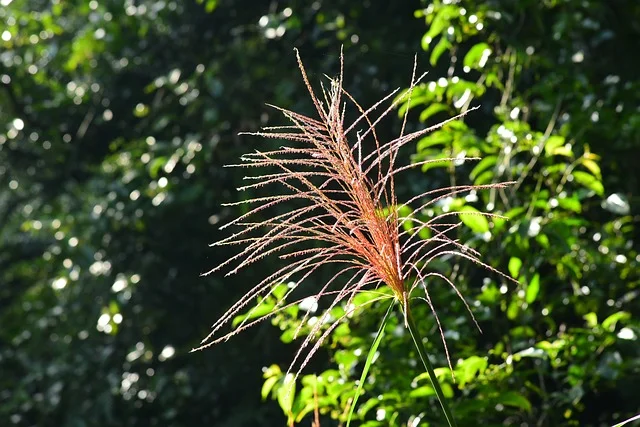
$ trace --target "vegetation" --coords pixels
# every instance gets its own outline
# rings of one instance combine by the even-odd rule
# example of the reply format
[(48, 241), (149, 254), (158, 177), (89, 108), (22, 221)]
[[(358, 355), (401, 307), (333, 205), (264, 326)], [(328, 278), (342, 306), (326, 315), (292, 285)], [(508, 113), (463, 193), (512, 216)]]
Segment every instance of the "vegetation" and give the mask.
[[(246, 212), (238, 197), (244, 171), (221, 166), (235, 163), (242, 153), (277, 149), (283, 142), (237, 135), (284, 123), (263, 104), (267, 101), (307, 116), (313, 109), (297, 72), (292, 47), (299, 48), (313, 84), (340, 71), (340, 46), (344, 46), (344, 88), (366, 109), (396, 87), (406, 87), (416, 51), (419, 71), (429, 74), (393, 112), (401, 119), (382, 121), (375, 131), (381, 144), (395, 139), (405, 124), (409, 135), (461, 113), (468, 113), (397, 151), (398, 164), (419, 166), (394, 182), (399, 201), (443, 187), (474, 185), (494, 188), (447, 197), (410, 215), (415, 225), (452, 212), (465, 225), (446, 236), (481, 254), (484, 263), (509, 274), (511, 281), (455, 257), (430, 263), (427, 271), (450, 279), (464, 298), (444, 282), (427, 283), (452, 362), (451, 369), (429, 304), (415, 304), (412, 312), (457, 425), (612, 425), (640, 413), (635, 390), (640, 375), (639, 328), (638, 184), (637, 152), (640, 147), (636, 43), (639, 35), (640, 7), (634, 0), (469, 1), (399, 2), (296, 1), (259, 5), (252, 1), (155, 2), (1, 0), (0, 5), (0, 209), (0, 419), (17, 426), (285, 425), (287, 418), (305, 426), (317, 414), (323, 427), (345, 422), (353, 405), (353, 425), (444, 425), (433, 385), (418, 367), (419, 358), (401, 312), (390, 313), (375, 352), (366, 360), (389, 304), (366, 292), (353, 297), (353, 306), (368, 305), (335, 325), (294, 384), (285, 374), (301, 343), (316, 332), (309, 321), (349, 310), (345, 302), (306, 311), (296, 304), (222, 345), (190, 354), (217, 319), (254, 284), (274, 271), (274, 256), (226, 278), (220, 273), (198, 277), (228, 259), (228, 251), (207, 245), (228, 236), (217, 228)], [(307, 279), (319, 290), (336, 272), (327, 271)], [(286, 288), (279, 287), (263, 303), (277, 305)], [(248, 192), (247, 199), (265, 195), (259, 187)], [(469, 319), (467, 303), (483, 333)], [(354, 406), (353, 397), (359, 386), (363, 392)], [(369, 374), (360, 381), (365, 364)]]

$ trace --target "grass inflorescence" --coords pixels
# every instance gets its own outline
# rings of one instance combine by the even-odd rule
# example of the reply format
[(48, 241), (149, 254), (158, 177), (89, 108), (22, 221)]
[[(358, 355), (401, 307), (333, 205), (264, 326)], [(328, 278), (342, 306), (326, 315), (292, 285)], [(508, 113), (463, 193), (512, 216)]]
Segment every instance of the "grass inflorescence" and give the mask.
[[(390, 288), (408, 327), (412, 324), (410, 303), (417, 289), (421, 291), (419, 299), (428, 303), (442, 334), (442, 326), (427, 290), (427, 281), (442, 281), (453, 289), (472, 313), (467, 303), (453, 282), (443, 274), (430, 270), (430, 263), (437, 258), (452, 255), (466, 259), (502, 275), (479, 259), (480, 254), (452, 237), (462, 224), (456, 212), (449, 212), (421, 221), (418, 214), (445, 198), (474, 190), (503, 187), (511, 183), (497, 183), (483, 186), (461, 185), (426, 191), (400, 203), (397, 199), (395, 181), (398, 174), (432, 161), (428, 160), (400, 166), (398, 160), (399, 150), (424, 135), (461, 117), (457, 116), (438, 124), (412, 133), (405, 133), (408, 109), (405, 113), (399, 136), (387, 142), (379, 141), (375, 126), (399, 105), (410, 101), (412, 91), (425, 75), (416, 77), (415, 65), (409, 89), (401, 93), (397, 89), (366, 110), (343, 88), (343, 67), (342, 54), (340, 74), (321, 87), (320, 96), (313, 90), (299, 55), (296, 51), (299, 67), (315, 109), (315, 118), (275, 106), (291, 123), (287, 126), (269, 127), (249, 135), (287, 141), (291, 144), (269, 151), (257, 151), (243, 155), (241, 164), (231, 166), (264, 171), (245, 177), (250, 182), (239, 189), (266, 194), (232, 204), (248, 206), (247, 212), (224, 226), (238, 230), (214, 246), (240, 246), (238, 253), (205, 274), (227, 269), (230, 275), (267, 257), (276, 256), (283, 260), (283, 265), (248, 291), (215, 322), (210, 333), (195, 350), (199, 350), (221, 342), (271, 316), (303, 301), (323, 302), (328, 311), (342, 303), (347, 308), (342, 316), (327, 322), (316, 322), (304, 339), (289, 369), (299, 373), (333, 329), (355, 310), (351, 302), (358, 293), (385, 285)], [(231, 331), (220, 332), (251, 303), (268, 297), (283, 283), (290, 283), (288, 292), (268, 314), (257, 317), (249, 315)], [(320, 269), (331, 266), (333, 273), (323, 286), (311, 286), (308, 279)], [(301, 296), (291, 303), (286, 299), (295, 292)], [(368, 305), (390, 295), (381, 293), (380, 297), (368, 301)], [(355, 111), (355, 118), (348, 123), (345, 117), (351, 117)], [(279, 188), (276, 192), (268, 192), (275, 186)], [(415, 338), (416, 328), (409, 328)], [(461, 161), (460, 157), (444, 161)]]

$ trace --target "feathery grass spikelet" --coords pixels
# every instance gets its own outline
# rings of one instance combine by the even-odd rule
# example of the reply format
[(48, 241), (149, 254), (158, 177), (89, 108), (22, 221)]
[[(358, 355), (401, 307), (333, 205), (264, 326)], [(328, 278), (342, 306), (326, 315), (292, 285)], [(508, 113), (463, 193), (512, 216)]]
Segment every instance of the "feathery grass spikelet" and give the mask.
[[(444, 341), (441, 324), (426, 288), (426, 280), (430, 278), (444, 280), (456, 293), (472, 313), (453, 281), (439, 273), (427, 271), (432, 260), (447, 255), (454, 255), (471, 261), (504, 277), (508, 277), (479, 260), (479, 253), (449, 236), (463, 223), (453, 220), (459, 212), (449, 212), (426, 221), (417, 220), (415, 214), (449, 196), (474, 190), (503, 187), (512, 183), (500, 183), (480, 186), (466, 185), (435, 189), (417, 195), (401, 205), (397, 202), (394, 181), (398, 173), (432, 162), (428, 160), (404, 166), (395, 165), (401, 147), (459, 117), (454, 117), (439, 124), (416, 132), (405, 134), (407, 115), (405, 111), (400, 136), (382, 144), (376, 133), (376, 125), (399, 104), (410, 101), (412, 90), (425, 75), (416, 78), (414, 65), (410, 88), (373, 118), (372, 114), (399, 91), (394, 91), (368, 109), (363, 109), (343, 87), (343, 56), (339, 76), (322, 88), (322, 100), (313, 90), (299, 55), (296, 49), (299, 68), (317, 114), (314, 118), (275, 106), (293, 125), (273, 127), (249, 135), (292, 141), (295, 145), (245, 154), (236, 167), (265, 169), (265, 173), (247, 177), (249, 183), (239, 190), (260, 189), (272, 185), (280, 185), (281, 191), (267, 196), (252, 198), (231, 205), (249, 205), (249, 211), (226, 225), (240, 229), (214, 246), (239, 245), (243, 248), (234, 256), (205, 274), (228, 268), (227, 276), (273, 254), (285, 261), (284, 265), (253, 287), (213, 324), (211, 332), (195, 350), (200, 350), (220, 342), (304, 300), (328, 301), (325, 315), (338, 304), (347, 302), (344, 315), (337, 319), (323, 318), (331, 324), (323, 330), (323, 320), (315, 323), (301, 345), (289, 369), (299, 373), (332, 330), (355, 310), (351, 302), (359, 292), (386, 284), (400, 303), (405, 316), (409, 309), (409, 300), (418, 286), (424, 290), (424, 298), (434, 315)], [(277, 286), (291, 281), (288, 292), (268, 315), (253, 319), (248, 315), (232, 332), (219, 332), (253, 300), (271, 295)], [(321, 268), (334, 265), (335, 274), (319, 289), (313, 287), (303, 298), (287, 303), (287, 296), (304, 288), (302, 283)], [(346, 125), (347, 105), (357, 113), (355, 120)], [(291, 209), (268, 216), (281, 204), (291, 205)], [(400, 215), (400, 208), (413, 205), (409, 214)], [(429, 231), (432, 237), (421, 239), (421, 230)], [(383, 293), (369, 304), (389, 296)], [(478, 213), (492, 218), (499, 215)], [(364, 126), (364, 131), (356, 131), (357, 126)], [(308, 311), (300, 325), (306, 323)], [(311, 345), (304, 358), (302, 352)]]

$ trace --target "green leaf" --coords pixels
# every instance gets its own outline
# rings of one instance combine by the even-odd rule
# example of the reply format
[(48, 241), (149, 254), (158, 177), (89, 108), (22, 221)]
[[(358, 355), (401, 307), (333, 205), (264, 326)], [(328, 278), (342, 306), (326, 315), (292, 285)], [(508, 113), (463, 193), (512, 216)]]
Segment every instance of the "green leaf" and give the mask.
[[(536, 347), (544, 350), (550, 355), (555, 355), (558, 351), (562, 349), (567, 345), (567, 341), (563, 339), (559, 339), (552, 342), (546, 341), (542, 341), (537, 344), (536, 343)], [(596, 313), (591, 313), (594, 314)]]
[(618, 322), (630, 319), (631, 315), (627, 312), (621, 311), (612, 314), (605, 319), (602, 323), (602, 327), (610, 332), (614, 331)]
[(296, 386), (293, 374), (289, 374), (285, 376), (282, 386), (277, 390), (277, 400), (282, 410), (290, 417), (292, 416), (292, 409), (295, 396)]
[(493, 179), (495, 175), (493, 171), (494, 170), (487, 170), (479, 175), (474, 181), (475, 186), (476, 185), (484, 185), (490, 183)]
[(439, 154), (431, 156), (430, 163), (424, 163), (421, 167), (422, 172), (426, 172), (431, 169), (436, 168), (440, 168), (447, 167), (451, 164), (451, 160), (447, 154), (443, 152)]
[(522, 266), (522, 260), (519, 258), (515, 257), (511, 257), (509, 261), (508, 268), (509, 271), (512, 277), (517, 278), (519, 275), (520, 270)]
[(598, 164), (594, 161), (590, 159), (583, 159), (581, 163), (586, 168), (593, 174), (596, 178), (601, 179), (601, 170)]
[(548, 138), (545, 144), (545, 152), (547, 156), (561, 155), (567, 157), (573, 157), (573, 153), (570, 145), (565, 144), (565, 138), (561, 136), (555, 135)]
[(447, 398), (451, 398), (454, 396), (454, 392), (452, 386), (448, 383), (442, 383), (441, 386), (443, 396)]
[(296, 333), (296, 329), (292, 328), (286, 330), (281, 334), (280, 339), (281, 342), (287, 344), (292, 343), (295, 338)]
[(154, 179), (158, 176), (158, 173), (163, 166), (167, 163), (168, 159), (167, 157), (157, 157), (150, 162), (149, 167), (149, 176)]
[(536, 273), (533, 277), (529, 283), (527, 287), (525, 299), (528, 304), (533, 303), (536, 299), (539, 292), (540, 286), (540, 276)]
[(421, 122), (425, 122), (427, 119), (433, 115), (443, 111), (447, 111), (448, 108), (447, 105), (439, 103), (434, 103), (421, 112), (419, 119)]
[(279, 379), (278, 377), (274, 376), (267, 378), (263, 384), (261, 391), (261, 394), (262, 400), (266, 400), (266, 399)]
[(573, 152), (570, 146), (565, 145), (554, 149), (553, 152), (554, 155), (559, 155), (571, 158), (573, 157)]
[(476, 233), (484, 233), (489, 231), (489, 223), (486, 217), (481, 212), (474, 208), (470, 206), (465, 206), (460, 209), (459, 216), (462, 222), (473, 231)]
[[(503, 214), (502, 215), (506, 217), (510, 220), (512, 220), (527, 211), (525, 207), (517, 207), (512, 209), (511, 209)], [(494, 227), (497, 232), (505, 226), (506, 220), (501, 218), (493, 218)]]
[(520, 311), (520, 305), (517, 299), (513, 299), (508, 306), (506, 314), (507, 314), (507, 318), (511, 320), (515, 320), (517, 318)]
[(354, 298), (353, 296), (352, 304), (357, 307), (358, 307), (376, 299), (379, 299), (381, 295), (381, 292), (390, 293), (389, 287), (383, 289), (379, 289), (368, 291), (363, 290), (358, 292)]
[(427, 353), (423, 342), (416, 325), (411, 311), (409, 311), (409, 307), (404, 307), (405, 317), (409, 331), (424, 367), (428, 373), (433, 387), (435, 389), (438, 400), (442, 408), (449, 426), (454, 427), (456, 424), (451, 411), (445, 399), (453, 395), (453, 391), (450, 385), (446, 383), (441, 384), (439, 380)]
[(598, 195), (601, 196), (604, 194), (604, 189), (603, 185), (597, 178), (590, 174), (586, 172), (578, 171), (573, 171), (572, 174), (576, 182), (593, 191)]
[(556, 164), (546, 167), (545, 166), (542, 170), (543, 175), (546, 176), (556, 176), (564, 173), (567, 167), (567, 164), (563, 163), (558, 163), (560, 164)]
[(470, 382), (479, 374), (483, 372), (487, 368), (488, 362), (486, 357), (473, 356), (461, 361), (456, 368), (456, 378), (461, 388), (466, 384)]
[(422, 38), (421, 41), (421, 46), (424, 51), (428, 51), (429, 50), (430, 42), (432, 41), (432, 37), (427, 33), (425, 33)]
[(218, 0), (208, 0), (206, 3), (205, 8), (206, 12), (211, 13), (216, 8), (218, 4)]
[(432, 396), (436, 394), (434, 388), (429, 385), (425, 385), (412, 390), (409, 394), (410, 397), (415, 398), (425, 397)]
[(550, 242), (548, 236), (545, 234), (544, 234), (541, 233), (536, 236), (536, 240), (543, 248), (548, 249), (550, 246)]
[(475, 180), (478, 175), (488, 169), (494, 166), (497, 162), (497, 156), (487, 156), (482, 159), (472, 170), (469, 175), (471, 179)]
[(565, 142), (565, 138), (560, 136), (554, 135), (549, 137), (545, 143), (545, 152), (547, 156), (551, 156), (555, 154), (554, 151), (559, 148), (563, 146)]
[(531, 412), (531, 404), (527, 398), (522, 395), (515, 392), (506, 392), (501, 394), (498, 400), (501, 404), (522, 409), (528, 412)]
[(446, 132), (439, 131), (431, 134), (419, 140), (417, 144), (417, 152), (421, 152), (428, 148), (438, 145), (445, 144), (449, 143), (452, 139), (450, 133)]
[(488, 285), (483, 287), (482, 293), (478, 296), (478, 300), (485, 303), (485, 304), (489, 304), (496, 303), (499, 299), (501, 295), (499, 289), (492, 282)]
[(445, 28), (449, 26), (449, 24), (451, 17), (451, 6), (445, 6), (437, 13), (432, 22), (427, 32), (423, 38), (423, 46), (425, 41), (425, 40), (432, 39), (443, 32)]
[(361, 393), (369, 370), (373, 362), (376, 353), (383, 336), (384, 336), (384, 331), (388, 321), (389, 315), (395, 305), (396, 300), (394, 299), (390, 305), (381, 323), (375, 338), (369, 350), (365, 364), (353, 400), (347, 420), (347, 427), (349, 427), (356, 405), (358, 399)]
[(493, 87), (499, 90), (504, 90), (504, 87), (502, 82), (496, 73), (488, 73), (487, 72), (486, 77), (485, 83), (487, 87)]
[(581, 204), (579, 200), (575, 198), (561, 198), (556, 200), (558, 200), (558, 205), (564, 209), (572, 211), (576, 213), (581, 213), (582, 209)]
[(263, 301), (251, 309), (250, 309), (248, 313), (236, 316), (232, 322), (232, 326), (235, 327), (243, 321), (257, 318), (262, 317), (272, 312), (275, 304)]
[(593, 312), (592, 312), (585, 314), (583, 317), (587, 323), (588, 327), (592, 328), (596, 327), (598, 323), (597, 318), (597, 314)]
[(272, 293), (273, 297), (278, 301), (282, 300), (289, 289), (289, 287), (285, 284), (279, 284), (273, 289)]
[(430, 62), (432, 66), (436, 65), (439, 58), (445, 51), (451, 47), (451, 44), (447, 38), (441, 37), (438, 43), (434, 48), (431, 53), (430, 58)]
[(399, 100), (404, 100), (398, 110), (398, 116), (402, 118), (406, 114), (407, 110), (411, 110), (415, 106), (428, 103), (433, 98), (433, 94), (431, 92), (427, 92), (427, 95), (413, 95), (409, 101), (408, 97), (407, 90), (400, 95), (396, 98), (396, 102)]
[(263, 375), (265, 379), (265, 383), (264, 383), (262, 388), (261, 393), (263, 401), (273, 389), (277, 382), (281, 379), (282, 375), (282, 371), (278, 365), (274, 364), (267, 368), (266, 368)]
[(477, 44), (473, 46), (465, 56), (463, 61), (463, 65), (470, 68), (482, 68), (479, 63), (485, 53), (486, 50), (492, 51), (487, 43), (482, 42)]

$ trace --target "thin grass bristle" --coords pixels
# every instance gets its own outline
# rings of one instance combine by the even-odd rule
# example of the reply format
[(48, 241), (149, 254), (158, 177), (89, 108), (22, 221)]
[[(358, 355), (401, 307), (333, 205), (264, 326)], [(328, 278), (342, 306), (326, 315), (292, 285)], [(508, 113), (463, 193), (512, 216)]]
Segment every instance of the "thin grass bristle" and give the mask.
[[(387, 107), (381, 107), (396, 91), (365, 110), (343, 87), (343, 57), (341, 53), (340, 74), (321, 89), (321, 98), (314, 92), (297, 49), (296, 56), (303, 79), (318, 117), (313, 118), (276, 106), (270, 106), (282, 113), (293, 125), (268, 127), (259, 132), (245, 134), (290, 141), (293, 146), (245, 154), (234, 168), (262, 168), (264, 172), (248, 176), (242, 190), (263, 190), (267, 195), (229, 204), (247, 206), (249, 211), (223, 227), (236, 227), (237, 231), (214, 246), (241, 245), (240, 252), (203, 275), (223, 270), (231, 274), (273, 255), (284, 261), (282, 266), (251, 289), (212, 325), (212, 331), (193, 352), (226, 340), (239, 332), (308, 298), (323, 303), (328, 310), (346, 302), (349, 307), (341, 318), (318, 321), (310, 328), (290, 368), (298, 374), (334, 328), (355, 310), (350, 304), (359, 293), (387, 285), (406, 316), (411, 298), (423, 298), (433, 313), (443, 340), (444, 333), (428, 292), (427, 280), (431, 278), (443, 281), (461, 298), (475, 323), (471, 309), (453, 282), (443, 275), (429, 271), (430, 262), (440, 257), (453, 255), (470, 261), (502, 276), (511, 279), (481, 261), (478, 253), (450, 237), (462, 223), (446, 219), (459, 213), (450, 212), (426, 221), (416, 220), (416, 214), (446, 197), (470, 191), (504, 187), (508, 182), (480, 186), (466, 185), (426, 191), (401, 204), (396, 200), (395, 179), (397, 174), (431, 162), (427, 161), (397, 167), (398, 150), (425, 134), (463, 116), (466, 112), (427, 129), (405, 134), (407, 115), (403, 117), (400, 135), (391, 141), (380, 142), (375, 126), (399, 105), (410, 101), (412, 91), (424, 76), (417, 77), (414, 64), (410, 88)], [(277, 286), (290, 281), (290, 289), (267, 316), (254, 320), (250, 314), (231, 332), (220, 332), (253, 301), (259, 301), (272, 295)], [(307, 283), (313, 274), (325, 267), (334, 268), (335, 275), (321, 287)], [(430, 231), (431, 237), (425, 240), (418, 237), (422, 230)], [(409, 214), (400, 214), (401, 208), (414, 205)], [(424, 297), (413, 296), (418, 289), (424, 290)], [(384, 293), (368, 303), (390, 297)], [(283, 203), (290, 209), (275, 213)], [(348, 124), (345, 118), (354, 114), (356, 118)], [(296, 302), (285, 301), (296, 293)], [(267, 193), (275, 185), (279, 190)], [(492, 214), (480, 214), (489, 217), (500, 217)]]

